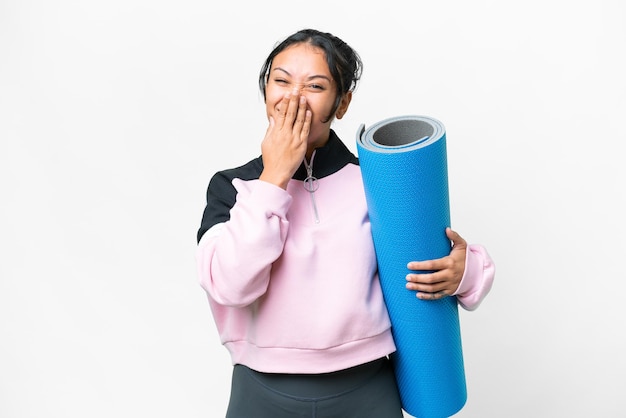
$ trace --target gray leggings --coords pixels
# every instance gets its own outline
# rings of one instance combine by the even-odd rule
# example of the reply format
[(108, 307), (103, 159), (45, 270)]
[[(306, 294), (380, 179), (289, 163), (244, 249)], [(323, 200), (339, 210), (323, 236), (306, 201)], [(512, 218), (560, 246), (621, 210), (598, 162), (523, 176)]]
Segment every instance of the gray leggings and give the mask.
[(372, 362), (341, 371), (316, 375), (290, 374), (276, 374), (260, 373), (242, 365), (234, 365), (230, 400), (226, 418), (390, 418), (403, 418), (399, 395), (392, 369), (388, 358), (383, 358)]

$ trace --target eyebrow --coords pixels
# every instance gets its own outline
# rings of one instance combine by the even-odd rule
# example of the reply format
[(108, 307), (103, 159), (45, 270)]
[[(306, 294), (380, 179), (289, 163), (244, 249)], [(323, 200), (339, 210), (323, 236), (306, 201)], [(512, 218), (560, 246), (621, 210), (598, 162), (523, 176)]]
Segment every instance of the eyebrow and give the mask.
[[(307, 81), (313, 80), (314, 79), (321, 78), (327, 80), (328, 82), (332, 82), (332, 79), (325, 75), (313, 75), (308, 77), (307, 76)], [(286, 75), (291, 76), (291, 74), (286, 70), (280, 67), (276, 67), (273, 71), (280, 71), (285, 73)]]

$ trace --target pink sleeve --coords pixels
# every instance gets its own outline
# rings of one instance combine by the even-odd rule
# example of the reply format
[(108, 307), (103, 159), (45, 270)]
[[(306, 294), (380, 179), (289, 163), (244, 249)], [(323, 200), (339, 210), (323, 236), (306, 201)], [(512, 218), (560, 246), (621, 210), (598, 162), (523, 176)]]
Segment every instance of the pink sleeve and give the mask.
[(266, 292), (269, 282), (272, 263), (281, 255), (288, 230), (287, 212), (292, 200), (290, 196), (285, 190), (260, 180), (244, 181), (236, 179), (232, 182), (238, 192), (236, 202), (230, 213), (230, 220), (224, 223), (215, 225), (204, 234), (198, 245), (196, 255), (197, 267), (200, 284), (214, 301), (222, 305), (239, 307), (248, 305)]
[(471, 311), (476, 309), (489, 292), (492, 286), (495, 275), (495, 264), (483, 246), (475, 244), (472, 244), (467, 247), (465, 271), (460, 284), (455, 293), (459, 302), (464, 309)]

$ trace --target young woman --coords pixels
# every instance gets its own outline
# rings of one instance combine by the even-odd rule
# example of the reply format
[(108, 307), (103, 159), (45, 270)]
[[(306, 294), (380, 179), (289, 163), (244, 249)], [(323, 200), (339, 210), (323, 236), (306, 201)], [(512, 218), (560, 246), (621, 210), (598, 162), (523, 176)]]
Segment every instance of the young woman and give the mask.
[[(357, 159), (330, 128), (333, 120), (345, 116), (363, 67), (359, 56), (348, 44), (331, 34), (308, 29), (290, 35), (271, 52), (260, 71), (259, 84), (265, 100), (269, 125), (261, 145), (262, 154), (245, 165), (216, 173), (209, 183), (206, 206), (198, 234), (197, 262), (201, 285), (206, 291), (221, 340), (230, 353), (234, 367), (227, 418), (358, 417), (403, 417), (398, 392), (387, 355), (396, 351), (379, 281), (363, 185)], [(435, 271), (430, 274), (408, 274), (406, 287), (423, 299), (438, 299), (455, 294), (464, 309), (474, 310), (488, 293), (494, 277), (493, 263), (483, 246), (467, 244), (461, 236), (448, 228), (446, 232), (453, 244), (450, 255), (441, 259), (408, 263), (409, 269)]]

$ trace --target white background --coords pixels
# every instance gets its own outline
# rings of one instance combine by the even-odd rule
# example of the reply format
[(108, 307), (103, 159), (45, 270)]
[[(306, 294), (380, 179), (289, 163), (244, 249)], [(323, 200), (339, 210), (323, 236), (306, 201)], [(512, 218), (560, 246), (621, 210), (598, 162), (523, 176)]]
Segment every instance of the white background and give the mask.
[(209, 178), (216, 170), (240, 164), (258, 155), (266, 124), (257, 82), (259, 68), (276, 41), (303, 27), (313, 27), (339, 35), (361, 53), (366, 69), (347, 116), (334, 127), (353, 151), (357, 126), (400, 115), (417, 114), (435, 117), (446, 125), (453, 227), (471, 242), (484, 244), (498, 264), (493, 291), (476, 312), (461, 312), (469, 401), (457, 417), (626, 417), (626, 315), (623, 308), (625, 243), (626, 41), (626, 6), (622, 0), (566, 1), (354, 1), (274, 2), (127, 0), (89, 1), (0, 0), (0, 418), (50, 417), (222, 417), (228, 398), (231, 368), (226, 350), (220, 345), (204, 293), (197, 283), (194, 255), (196, 237)]

